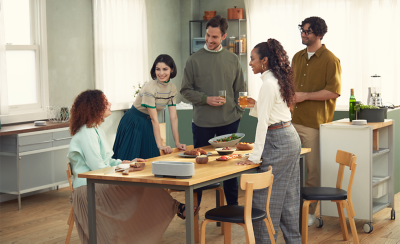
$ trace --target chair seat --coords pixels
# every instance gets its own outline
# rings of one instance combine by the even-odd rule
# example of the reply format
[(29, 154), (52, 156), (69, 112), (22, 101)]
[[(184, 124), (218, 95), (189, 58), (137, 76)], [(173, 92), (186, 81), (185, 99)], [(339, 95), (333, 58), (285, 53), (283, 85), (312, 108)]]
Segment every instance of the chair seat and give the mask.
[(329, 187), (305, 187), (301, 188), (301, 195), (303, 199), (308, 200), (346, 200), (347, 198), (347, 191), (341, 189)]
[[(235, 223), (244, 223), (244, 206), (230, 205), (226, 205), (228, 206), (223, 206), (215, 208), (210, 210), (205, 213), (205, 218), (217, 221)], [(254, 222), (261, 221), (266, 218), (266, 212), (255, 208), (252, 208), (252, 221)]]
[[(216, 188), (220, 186), (220, 184), (218, 181), (217, 183), (213, 183), (213, 184), (202, 187), (194, 190), (194, 192), (196, 192), (206, 190), (212, 189)], [(183, 190), (178, 190), (172, 189), (170, 190), (181, 191), (185, 191)]]

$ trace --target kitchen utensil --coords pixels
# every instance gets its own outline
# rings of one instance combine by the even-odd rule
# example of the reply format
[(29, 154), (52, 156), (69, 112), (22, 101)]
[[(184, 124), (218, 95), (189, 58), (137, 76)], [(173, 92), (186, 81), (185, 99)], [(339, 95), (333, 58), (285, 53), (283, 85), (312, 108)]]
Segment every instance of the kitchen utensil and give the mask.
[(216, 148), (215, 151), (217, 151), (219, 155), (226, 155), (231, 154), (235, 151), (237, 150), (234, 148), (226, 150), (226, 148), (224, 151), (224, 148)]
[(209, 20), (215, 16), (216, 15), (216, 11), (204, 11), (205, 13), (203, 17), (203, 20)]

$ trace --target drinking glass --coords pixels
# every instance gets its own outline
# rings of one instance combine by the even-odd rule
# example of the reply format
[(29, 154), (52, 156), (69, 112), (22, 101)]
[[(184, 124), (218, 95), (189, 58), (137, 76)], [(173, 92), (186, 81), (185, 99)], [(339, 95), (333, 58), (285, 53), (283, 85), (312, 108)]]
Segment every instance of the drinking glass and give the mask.
[(243, 108), (247, 107), (247, 92), (239, 92), (239, 106), (241, 106)]
[(220, 90), (219, 93), (219, 97), (226, 99), (226, 90)]

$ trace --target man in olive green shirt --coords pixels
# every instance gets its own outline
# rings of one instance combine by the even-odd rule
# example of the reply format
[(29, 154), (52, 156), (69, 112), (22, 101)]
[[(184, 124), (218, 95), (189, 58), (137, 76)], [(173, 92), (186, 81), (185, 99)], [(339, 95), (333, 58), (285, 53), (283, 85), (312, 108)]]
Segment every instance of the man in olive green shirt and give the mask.
[[(292, 61), (292, 66), (296, 90), (296, 105), (292, 112), (292, 122), (300, 137), (303, 147), (311, 148), (311, 152), (307, 154), (305, 158), (308, 176), (306, 183), (306, 187), (316, 187), (320, 186), (320, 159), (319, 136), (319, 125), (332, 121), (335, 109), (336, 102), (336, 98), (340, 96), (341, 90), (341, 69), (340, 60), (320, 42), (327, 31), (327, 27), (325, 21), (318, 17), (308, 17), (299, 26), (301, 34), (302, 42), (307, 48), (296, 53)], [(308, 226), (312, 225), (315, 220), (315, 211), (317, 204), (316, 202), (310, 205)]]
[[(238, 56), (222, 47), (221, 43), (226, 37), (226, 33), (228, 26), (227, 20), (218, 15), (209, 20), (206, 26), (206, 43), (204, 47), (189, 57), (186, 63), (180, 92), (184, 98), (193, 103), (193, 118), (192, 129), (194, 145), (195, 148), (201, 147), (209, 145), (208, 140), (216, 136), (227, 134), (236, 133), (238, 129), (240, 119), (244, 111), (238, 104), (239, 92), (244, 91), (244, 79)], [(226, 199), (228, 205), (238, 205), (238, 183), (236, 178), (224, 181), (224, 190)], [(226, 98), (219, 97), (219, 91), (226, 90)], [(201, 193), (198, 192), (198, 199), (200, 203)]]

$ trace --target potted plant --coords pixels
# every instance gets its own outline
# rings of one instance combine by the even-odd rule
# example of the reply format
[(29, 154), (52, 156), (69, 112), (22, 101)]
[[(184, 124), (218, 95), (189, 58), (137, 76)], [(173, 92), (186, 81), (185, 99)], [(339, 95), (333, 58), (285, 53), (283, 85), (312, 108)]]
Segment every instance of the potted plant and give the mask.
[(357, 119), (363, 119), (368, 121), (366, 122), (384, 122), (384, 121), (387, 117), (387, 107), (378, 107), (370, 105), (365, 105), (361, 103), (355, 106), (355, 110), (357, 111)]

